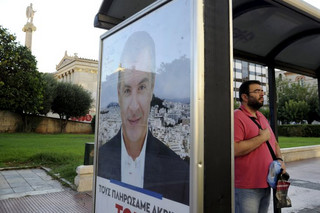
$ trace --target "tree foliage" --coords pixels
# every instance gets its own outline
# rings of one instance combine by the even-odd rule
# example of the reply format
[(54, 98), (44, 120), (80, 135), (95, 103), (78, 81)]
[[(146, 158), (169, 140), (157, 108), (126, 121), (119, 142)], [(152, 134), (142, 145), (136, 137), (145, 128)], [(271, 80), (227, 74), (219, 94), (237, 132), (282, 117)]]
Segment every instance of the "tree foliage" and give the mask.
[(304, 101), (300, 101), (290, 100), (287, 102), (285, 102), (284, 111), (285, 122), (287, 123), (292, 122), (299, 123), (303, 123), (303, 119), (304, 121), (306, 117), (308, 112), (309, 112), (309, 108), (308, 104)]
[(297, 83), (292, 83), (287, 80), (283, 80), (277, 79), (277, 84), (278, 106), (278, 119), (283, 123), (288, 123), (292, 122), (301, 123), (306, 120), (310, 123), (315, 120), (320, 120), (319, 111), (319, 100), (317, 90), (315, 86), (305, 85), (307, 86), (302, 86)]
[(307, 96), (306, 95), (306, 100), (310, 108), (306, 119), (309, 124), (311, 124), (314, 120), (319, 121), (320, 121), (320, 116), (319, 101), (318, 90), (316, 86), (313, 86), (309, 88), (309, 92)]
[(92, 102), (91, 93), (77, 85), (66, 83), (57, 82), (53, 75), (48, 73), (44, 74), (37, 71), (37, 61), (29, 49), (16, 42), (16, 37), (8, 32), (8, 30), (0, 26), (0, 110), (7, 110), (18, 113), (21, 115), (24, 122), (24, 130), (26, 130), (28, 125), (27, 115), (31, 115), (40, 114), (45, 115), (51, 110), (55, 113), (59, 114), (60, 118), (66, 121), (71, 117), (75, 117), (82, 116), (87, 114)]
[(59, 114), (61, 122), (61, 131), (62, 133), (66, 125), (67, 121), (70, 117), (76, 117), (83, 116), (87, 114), (91, 106), (92, 100), (90, 92), (82, 88), (81, 86), (69, 83), (62, 82), (58, 82), (56, 89), (56, 95), (53, 100), (51, 108), (53, 112)]
[(43, 84), (41, 76), (37, 69), (37, 61), (29, 49), (16, 42), (16, 37), (8, 32), (8, 31), (0, 25), (0, 109), (15, 112), (20, 114), (26, 125), (25, 117), (29, 114), (38, 114), (41, 109), (42, 111), (43, 95)]
[(53, 74), (49, 73), (45, 73), (41, 75), (44, 83), (43, 98), (43, 106), (41, 110), (40, 109), (39, 114), (45, 115), (51, 110), (51, 106), (53, 101), (56, 96), (56, 90), (58, 83), (56, 79), (54, 78)]
[(262, 107), (258, 110), (269, 120), (270, 120), (270, 111), (269, 107)]
[(235, 99), (237, 98), (234, 98), (234, 102), (233, 106), (234, 110), (238, 109), (239, 108), (241, 104)]

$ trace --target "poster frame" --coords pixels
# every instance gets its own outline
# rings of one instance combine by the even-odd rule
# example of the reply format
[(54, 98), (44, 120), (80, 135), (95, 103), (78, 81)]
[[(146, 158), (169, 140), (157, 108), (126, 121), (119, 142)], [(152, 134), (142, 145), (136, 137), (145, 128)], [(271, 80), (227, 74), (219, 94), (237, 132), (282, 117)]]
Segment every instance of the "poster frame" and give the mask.
[[(193, 0), (191, 4), (191, 41), (191, 53), (190, 57), (191, 61), (190, 81), (190, 113), (191, 121), (190, 136), (191, 140), (190, 163), (190, 212), (194, 212), (203, 213), (203, 205), (204, 193), (203, 189), (204, 183), (204, 121), (204, 39), (203, 16), (203, 0)], [(158, 9), (172, 0), (159, 0), (119, 24), (100, 36), (99, 51), (99, 58), (98, 75), (96, 112), (97, 112), (95, 123), (95, 139), (94, 160), (93, 193), (93, 204), (94, 212), (96, 212), (96, 184), (97, 176), (98, 154), (98, 141), (99, 119), (101, 95), (101, 83), (103, 58), (103, 42), (106, 38), (128, 26), (148, 14)]]

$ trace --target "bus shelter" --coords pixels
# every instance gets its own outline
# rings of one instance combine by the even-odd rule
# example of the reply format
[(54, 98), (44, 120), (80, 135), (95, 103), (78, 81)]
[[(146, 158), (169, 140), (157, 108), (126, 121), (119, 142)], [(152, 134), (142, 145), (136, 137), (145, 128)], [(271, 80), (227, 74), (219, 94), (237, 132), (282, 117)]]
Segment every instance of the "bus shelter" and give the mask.
[[(192, 1), (174, 0), (133, 0), (129, 1), (119, 0), (103, 0), (100, 8), (94, 20), (94, 26), (108, 30), (106, 34), (101, 36), (100, 59), (100, 104), (105, 100), (101, 80), (108, 79), (113, 82), (120, 78), (102, 72), (115, 60), (119, 60), (113, 52), (117, 52), (127, 36), (125, 32), (144, 29), (154, 36), (157, 43), (162, 42), (160, 46), (167, 46), (166, 41), (174, 40), (174, 36), (170, 37), (167, 31), (183, 28), (187, 32), (175, 44), (187, 39), (188, 50), (182, 49), (182, 45), (164, 50), (158, 54), (157, 58), (170, 54), (172, 49), (177, 49), (191, 53), (189, 57), (187, 53), (185, 58), (190, 58), (188, 72), (190, 83), (186, 89), (190, 91), (189, 101), (190, 105), (190, 148), (189, 152), (190, 178), (189, 201), (186, 208), (188, 212), (234, 212), (233, 143), (233, 59), (239, 59), (263, 65), (268, 67), (269, 96), (271, 119), (271, 125), (277, 135), (275, 72), (276, 68), (317, 78), (319, 91), (320, 67), (320, 11), (300, 0), (238, 0), (228, 1), (222, 0), (206, 1), (196, 0)], [(106, 114), (118, 106), (109, 100), (108, 109), (103, 108), (102, 104), (97, 112)], [(95, 195), (99, 190), (105, 192), (106, 197), (108, 187), (100, 186), (100, 188), (95, 187)], [(117, 206), (118, 211), (131, 212), (128, 208)], [(126, 70), (122, 63), (118, 63), (117, 71)], [(183, 73), (174, 84), (178, 87), (178, 81), (183, 78)], [(102, 122), (98, 115), (97, 123)], [(97, 165), (100, 158), (95, 158)], [(179, 11), (180, 6), (186, 9)], [(100, 151), (96, 149), (96, 157)]]

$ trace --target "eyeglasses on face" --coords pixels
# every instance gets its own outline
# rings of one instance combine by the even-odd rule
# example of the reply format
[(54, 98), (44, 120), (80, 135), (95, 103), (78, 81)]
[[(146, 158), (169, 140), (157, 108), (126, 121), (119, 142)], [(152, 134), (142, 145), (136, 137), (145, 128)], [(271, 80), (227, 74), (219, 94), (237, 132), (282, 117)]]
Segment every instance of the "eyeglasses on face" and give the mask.
[(265, 94), (265, 92), (261, 89), (257, 89), (248, 93), (255, 93), (256, 94), (261, 93)]

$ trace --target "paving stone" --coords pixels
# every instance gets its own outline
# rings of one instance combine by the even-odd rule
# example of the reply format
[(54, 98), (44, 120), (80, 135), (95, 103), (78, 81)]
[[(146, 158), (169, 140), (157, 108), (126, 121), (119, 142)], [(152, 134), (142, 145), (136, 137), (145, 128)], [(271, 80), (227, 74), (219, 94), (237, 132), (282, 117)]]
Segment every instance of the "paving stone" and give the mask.
[(5, 178), (7, 179), (20, 177), (20, 176), (16, 171), (12, 171), (11, 170), (7, 171), (2, 171), (1, 173), (4, 177)]
[(11, 188), (9, 184), (1, 184), (0, 182), (0, 190), (3, 189)]
[(44, 182), (44, 183), (46, 182), (39, 177), (34, 177), (32, 178), (24, 178), (26, 182), (27, 181), (29, 183), (39, 183)]
[(54, 189), (54, 187), (46, 185), (47, 186), (33, 186), (32, 188), (36, 191), (43, 191), (50, 190)]
[(1, 171), (2, 175), (5, 175), (3, 176), (8, 175), (17, 175), (18, 174), (16, 170), (3, 170), (5, 171)]
[(0, 189), (10, 188), (10, 187), (6, 179), (1, 175), (0, 176)]
[(50, 180), (52, 181), (48, 181), (48, 184), (54, 187), (61, 188), (62, 186), (60, 182), (56, 180)]
[(15, 192), (11, 189), (13, 188), (8, 187), (10, 188), (4, 188), (0, 189), (0, 195), (11, 194), (9, 193), (13, 193)]
[(41, 179), (45, 181), (53, 180), (54, 179), (50, 176), (48, 175), (46, 176), (41, 176)]
[(9, 178), (11, 179), (7, 179), (8, 184), (12, 187), (17, 187), (21, 186), (28, 185), (26, 181), (22, 178)]
[(16, 187), (12, 188), (15, 193), (19, 193), (24, 192), (35, 191), (29, 186), (24, 186), (20, 187)]
[(32, 169), (31, 171), (40, 177), (45, 177), (50, 176), (46, 173), (47, 172), (41, 169)]
[(18, 174), (22, 177), (26, 179), (27, 178), (34, 178), (38, 176), (30, 170), (20, 170), (22, 171), (18, 171)]

